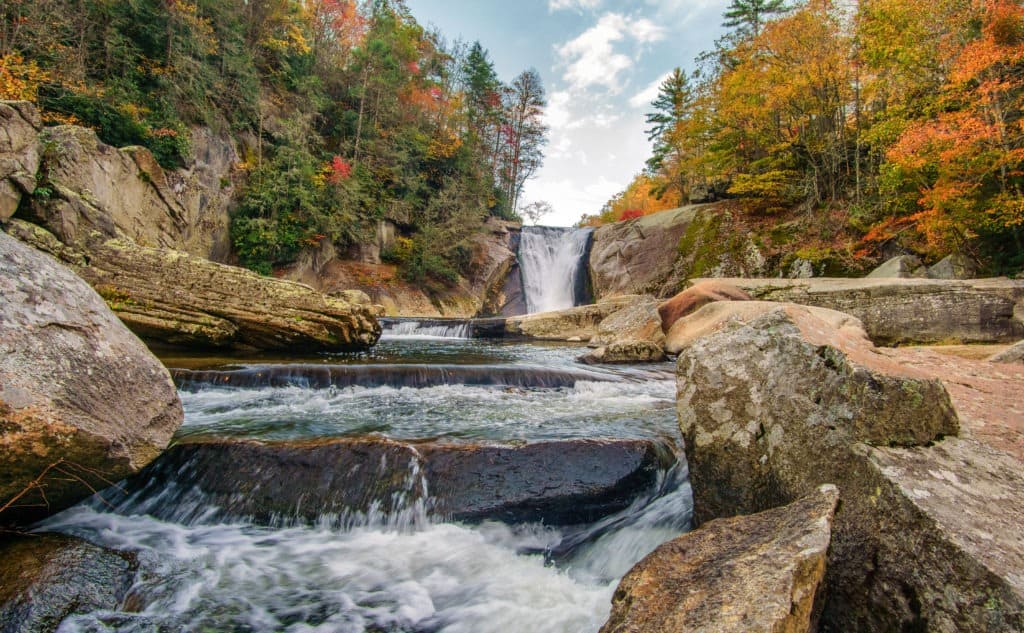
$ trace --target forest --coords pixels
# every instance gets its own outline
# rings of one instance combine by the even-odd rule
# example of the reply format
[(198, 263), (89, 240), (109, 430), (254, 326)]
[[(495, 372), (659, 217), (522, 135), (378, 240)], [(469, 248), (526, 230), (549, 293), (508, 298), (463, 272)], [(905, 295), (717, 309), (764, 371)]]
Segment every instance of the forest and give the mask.
[(796, 230), (807, 257), (832, 258), (845, 270), (858, 270), (894, 252), (915, 252), (932, 261), (949, 253), (961, 253), (983, 264), (992, 273), (1013, 273), (1024, 267), (1024, 7), (1015, 0), (881, 0), (839, 1), (732, 0), (723, 17), (724, 35), (687, 70), (676, 68), (663, 82), (646, 120), (653, 151), (642, 172), (596, 215), (583, 217), (582, 224), (594, 225), (642, 216), (691, 201), (728, 200), (747, 227)]
[(145, 145), (165, 168), (180, 167), (188, 155), (190, 128), (203, 125), (239, 140), (245, 154), (234, 175), (242, 190), (232, 221), (232, 240), (241, 264), (266, 274), (328, 237), (339, 248), (368, 239), (380, 218), (396, 222), (405, 237), (386, 255), (409, 280), (449, 283), (469, 264), (469, 239), (489, 216), (515, 220), (520, 191), (541, 165), (547, 131), (542, 118), (546, 95), (538, 73), (530, 68), (504, 84), (481, 43), (450, 42), (419, 25), (402, 0), (29, 0), (7, 0), (0, 7), (0, 98), (36, 101), (47, 125), (76, 124), (91, 127), (109, 145)]

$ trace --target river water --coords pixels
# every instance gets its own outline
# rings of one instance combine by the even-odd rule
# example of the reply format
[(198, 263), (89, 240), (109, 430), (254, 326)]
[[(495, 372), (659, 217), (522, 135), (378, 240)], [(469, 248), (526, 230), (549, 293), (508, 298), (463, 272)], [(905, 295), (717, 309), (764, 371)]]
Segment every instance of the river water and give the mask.
[[(356, 522), (311, 521), (272, 526), (192, 508), (177, 518), (155, 519), (138, 499), (108, 505), (94, 499), (49, 519), (42, 528), (78, 535), (101, 545), (137, 552), (141, 572), (120, 610), (69, 617), (60, 631), (216, 631), (359, 632), (363, 631), (541, 633), (596, 632), (608, 616), (612, 593), (622, 575), (655, 546), (688, 529), (692, 505), (684, 460), (665, 472), (626, 509), (584, 525), (453, 523), (431, 516), (422, 498), (386, 513), (368, 513)], [(675, 415), (672, 365), (591, 369), (573, 362), (584, 350), (578, 347), (420, 337), (409, 331), (365, 353), (300, 359), (170, 358), (186, 412), (177, 442), (209, 438), (272, 441), (354, 437), (470, 444), (526, 444), (551, 440), (622, 438), (654, 440), (681, 454)]]

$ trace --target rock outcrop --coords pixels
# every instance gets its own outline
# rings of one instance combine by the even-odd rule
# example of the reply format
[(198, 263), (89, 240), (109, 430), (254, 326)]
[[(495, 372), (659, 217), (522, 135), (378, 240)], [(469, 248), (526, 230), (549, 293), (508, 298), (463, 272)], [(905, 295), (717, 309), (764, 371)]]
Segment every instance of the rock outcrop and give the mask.
[(17, 102), (0, 102), (0, 221), (5, 221), (13, 215), (20, 205), (23, 196), (30, 196), (36, 189), (36, 175), (39, 168), (41, 149), (38, 136), (42, 123), (38, 113), (33, 104), (22, 101)]
[(123, 239), (91, 242), (87, 255), (65, 246), (43, 230), (31, 224), (15, 221), (7, 229), (20, 239), (62, 258), (101, 294), (117, 315), (140, 337), (153, 345), (247, 350), (338, 351), (365, 348), (375, 343), (380, 334), (376, 305), (350, 303), (340, 298), (327, 297), (299, 283), (264, 277), (241, 268), (216, 263), (178, 251), (143, 247)]
[(804, 633), (815, 631), (821, 604), (815, 601), (825, 570), (833, 516), (839, 495), (835, 486), (827, 485), (790, 505), (747, 516), (715, 520), (662, 545), (641, 561), (622, 579), (614, 596), (611, 616), (600, 633), (651, 633), (695, 631), (733, 633)]
[(0, 461), (3, 465), (0, 488), (0, 510), (0, 524), (25, 524), (67, 507), (145, 466), (162, 451), (183, 419), (181, 405), (167, 370), (115, 316), (96, 292), (57, 261), (0, 232)]
[(542, 521), (549, 526), (586, 523), (629, 506), (637, 494), (654, 486), (659, 473), (671, 467), (676, 459), (668, 447), (646, 440), (584, 441), (555, 441), (513, 446), (408, 443), (370, 439), (337, 439), (311, 442), (281, 442), (269, 443), (216, 441), (178, 444), (125, 486), (124, 511), (149, 513), (159, 517), (188, 522), (195, 519), (220, 520), (243, 517), (262, 523), (284, 520), (314, 522), (329, 514), (345, 520), (375, 512), (394, 517), (405, 511), (421, 511), (435, 517), (472, 522), (490, 519), (509, 522)]
[(1011, 280), (1003, 278), (971, 280), (895, 279), (856, 279), (822, 278), (793, 280), (732, 278), (717, 280), (738, 287), (757, 299), (824, 307), (852, 315), (860, 319), (872, 340), (877, 344), (892, 345), (907, 343), (979, 343), (1012, 342), (1024, 338), (1024, 280)]
[(134, 581), (137, 563), (132, 554), (108, 550), (74, 537), (52, 534), (44, 534), (18, 538), (0, 545), (0, 620), (4, 633), (52, 633), (64, 619), (73, 615), (118, 608)]
[(910, 255), (901, 255), (890, 259), (879, 266), (866, 276), (866, 278), (922, 278), (927, 276), (928, 270), (918, 257)]
[[(902, 358), (900, 350), (877, 350), (848, 323), (840, 330), (805, 307), (778, 304), (756, 315), (719, 314), (718, 324), (682, 348), (678, 361), (678, 415), (686, 443), (698, 521), (753, 512), (791, 502), (832, 481), (840, 490), (843, 505), (836, 513), (826, 579), (827, 598), (821, 622), (824, 631), (883, 631), (902, 630), (1015, 631), (1024, 627), (1024, 539), (1020, 538), (1018, 508), (1024, 496), (1021, 462), (976, 440), (947, 437), (958, 432), (958, 416), (939, 378)], [(716, 303), (701, 310), (749, 310), (750, 303)]]
[[(45, 227), (66, 244), (81, 247), (96, 233), (108, 238), (124, 238), (144, 246), (174, 249), (212, 260), (224, 261), (230, 253), (228, 205), (234, 191), (230, 176), (239, 158), (233, 144), (202, 128), (193, 129), (191, 136), (192, 156), (186, 169), (163, 170), (149, 151), (140, 147), (115, 148), (102, 143), (91, 129), (66, 125), (46, 129), (31, 138), (31, 151), (43, 158), (33, 164), (39, 171), (39, 187), (47, 194), (35, 197), (21, 216)], [(38, 118), (34, 106), (26, 103), (23, 111)], [(9, 161), (7, 148), (0, 147), (0, 156)], [(30, 172), (35, 183), (36, 173)]]
[(516, 300), (516, 287), (513, 280), (518, 279), (515, 249), (519, 239), (519, 225), (491, 218), (485, 225), (484, 230), (473, 240), (469, 277), (461, 277), (453, 286), (443, 290), (426, 291), (421, 284), (410, 283), (399, 276), (396, 266), (378, 261), (355, 261), (347, 254), (336, 250), (329, 240), (322, 241), (318, 249), (304, 252), (296, 263), (280, 271), (283, 278), (298, 281), (327, 294), (334, 294), (343, 289), (358, 289), (368, 294), (374, 303), (382, 305), (389, 316), (409, 316), (467, 318), (484, 315), (488, 316), (514, 312), (504, 308)]
[(955, 279), (964, 280), (974, 278), (977, 272), (977, 265), (973, 260), (962, 254), (953, 254), (946, 257), (927, 269), (927, 278), (949, 280)]
[(637, 300), (637, 296), (621, 296), (591, 305), (579, 306), (563, 310), (512, 317), (505, 320), (504, 328), (505, 336), (578, 342), (588, 342), (596, 335), (599, 324), (614, 313), (630, 305)]
[(747, 293), (731, 285), (713, 280), (704, 280), (694, 285), (659, 305), (658, 309), (662, 330), (667, 334), (674, 323), (679, 319), (692, 313), (709, 303), (720, 301), (747, 301), (753, 299)]
[(660, 297), (670, 297), (680, 290), (687, 279), (700, 276), (717, 277), (767, 274), (768, 262), (750, 236), (727, 228), (732, 216), (726, 208), (719, 204), (690, 206), (657, 213), (632, 220), (605, 225), (594, 231), (589, 263), (594, 296), (599, 299), (626, 294), (648, 294)]

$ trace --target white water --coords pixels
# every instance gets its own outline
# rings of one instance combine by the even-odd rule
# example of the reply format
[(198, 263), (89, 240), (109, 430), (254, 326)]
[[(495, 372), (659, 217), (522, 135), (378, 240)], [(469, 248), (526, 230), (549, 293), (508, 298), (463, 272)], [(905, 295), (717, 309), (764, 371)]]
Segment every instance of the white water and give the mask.
[[(113, 508), (97, 503), (77, 506), (48, 520), (40, 529), (75, 534), (100, 545), (136, 552), (141, 569), (122, 609), (75, 616), (64, 621), (58, 630), (64, 633), (183, 631), (468, 633), (594, 633), (608, 617), (611, 597), (620, 576), (657, 545), (688, 529), (693, 502), (684, 465), (660, 476), (659, 483), (624, 510), (588, 525), (569, 527), (488, 523), (474, 526), (431, 520), (429, 492), (414, 463), (404, 484), (424, 494), (403, 496), (389, 515), (372, 506), (368, 513), (343, 517), (324, 514), (316, 524), (302, 526), (286, 521), (262, 527), (219, 513), (202, 491), (176, 496), (173, 481), (150, 498), (129, 499)], [(533, 388), (447, 384), (417, 388), (383, 386), (312, 389), (299, 386), (228, 388), (214, 385), (182, 393), (186, 421), (180, 435), (207, 434), (264, 440), (318, 438), (342, 435), (516, 441), (571, 438), (642, 437), (679, 442), (674, 410), (675, 380), (669, 366), (589, 368), (615, 381), (580, 380), (571, 387)], [(389, 343), (374, 352), (379, 362), (461, 362), (480, 369), (499, 362), (529, 371), (534, 364), (554, 369), (580, 368), (571, 362), (578, 349), (451, 340)], [(157, 505), (166, 521), (147, 515)]]
[[(349, 529), (333, 529), (329, 521), (313, 527), (260, 527), (244, 524), (182, 525), (142, 515), (116, 514), (81, 505), (52, 518), (42, 528), (80, 535), (104, 546), (136, 552), (141, 572), (129, 595), (141, 610), (97, 612), (65, 619), (59, 632), (182, 630), (319, 632), (412, 631), (455, 633), (579, 633), (596, 631), (607, 618), (617, 579), (650, 550), (686, 529), (692, 502), (688, 486), (682, 486), (685, 471), (666, 474), (658, 487), (623, 511), (576, 532), (534, 524), (513, 526), (490, 522), (477, 526), (428, 522), (424, 516), (396, 522), (384, 516)], [(559, 552), (557, 566), (546, 560), (542, 552)]]
[(586, 264), (584, 257), (593, 229), (554, 228), (550, 227), (523, 227), (519, 249), (519, 260), (528, 312), (533, 313), (564, 309), (577, 305), (585, 299), (581, 294)]
[(382, 330), (381, 339), (386, 340), (404, 339), (408, 340), (455, 339), (467, 339), (471, 338), (469, 322), (448, 324), (432, 323), (423, 324), (419, 321), (409, 320), (388, 323)]

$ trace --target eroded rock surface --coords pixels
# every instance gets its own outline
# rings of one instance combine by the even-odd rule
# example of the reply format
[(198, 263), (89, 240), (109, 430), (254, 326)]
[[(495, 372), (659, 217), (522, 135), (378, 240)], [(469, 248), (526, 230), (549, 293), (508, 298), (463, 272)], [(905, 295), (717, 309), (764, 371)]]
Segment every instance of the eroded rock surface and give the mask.
[(794, 503), (752, 515), (718, 519), (660, 546), (636, 565), (621, 581), (613, 599), (612, 614), (600, 633), (650, 633), (695, 631), (710, 632), (803, 633), (814, 630), (821, 605), (814, 602), (825, 571), (833, 517), (839, 495), (835, 486), (826, 485)]
[(87, 255), (65, 246), (41, 229), (30, 224), (14, 221), (7, 229), (18, 238), (62, 258), (106, 299), (109, 306), (137, 335), (151, 344), (184, 347), (305, 351), (362, 349), (375, 343), (380, 334), (376, 305), (351, 303), (342, 298), (328, 297), (299, 283), (263, 277), (245, 269), (219, 264), (179, 251), (142, 247), (123, 239), (91, 242)]
[(0, 506), (26, 493), (0, 514), (0, 524), (25, 524), (67, 507), (147, 465), (166, 445), (184, 417), (180, 402), (167, 370), (106, 306), (102, 298), (83, 281), (57, 261), (0, 232), (0, 465)]
[[(976, 440), (948, 438), (959, 430), (956, 410), (941, 381), (923, 366), (902, 360), (901, 350), (877, 350), (848, 326), (845, 333), (798, 306), (782, 305), (753, 318), (721, 318), (719, 325), (685, 346), (678, 359), (679, 416), (686, 443), (698, 521), (752, 512), (794, 501), (823, 483), (835, 482), (843, 502), (836, 515), (826, 577), (827, 597), (821, 628), (826, 631), (936, 630), (941, 631), (1015, 631), (1024, 626), (1024, 587), (1019, 573), (1024, 547), (1019, 538), (1019, 508), (1024, 497), (1024, 475), (1019, 461)], [(701, 309), (744, 308), (748, 303), (717, 304)]]
[(993, 355), (990, 360), (994, 362), (1003, 363), (1019, 363), (1024, 362), (1024, 341), (1020, 341), (1005, 350)]
[(665, 338), (661, 325), (661, 319), (657, 309), (658, 301), (650, 297), (638, 297), (635, 301), (610, 315), (599, 323), (589, 345), (596, 348), (579, 359), (587, 364), (608, 363), (658, 362), (665, 360), (664, 345)]
[(918, 257), (911, 255), (902, 255), (892, 258), (880, 265), (867, 275), (866, 278), (922, 278), (927, 276), (927, 269)]
[(748, 279), (734, 278), (718, 280), (741, 288), (756, 299), (819, 306), (850, 314), (860, 319), (869, 335), (877, 344), (890, 345), (906, 343), (951, 343), (1012, 342), (1024, 337), (1024, 280), (1012, 280), (1003, 278), (971, 280), (902, 279), (853, 279), (821, 278), (796, 280), (776, 279)]
[[(113, 500), (133, 512), (143, 512), (178, 521), (248, 517), (262, 524), (282, 520), (315, 521), (328, 514), (347, 519), (373, 511), (394, 515), (404, 510), (415, 512), (417, 502), (430, 515), (461, 521), (501, 520), (509, 522), (540, 521), (550, 525), (585, 523), (627, 507), (638, 493), (654, 485), (659, 472), (671, 467), (676, 458), (664, 445), (642, 440), (540, 442), (521, 446), (412, 444), (387, 440), (341, 439), (312, 442), (276, 442), (214, 441), (178, 444), (126, 486), (128, 499)], [(218, 509), (215, 517), (205, 516), (213, 505)]]
[(5, 633), (51, 633), (68, 616), (118, 608), (134, 580), (137, 564), (133, 555), (101, 548), (77, 538), (63, 535), (43, 534), (22, 537), (0, 544), (0, 629)]

